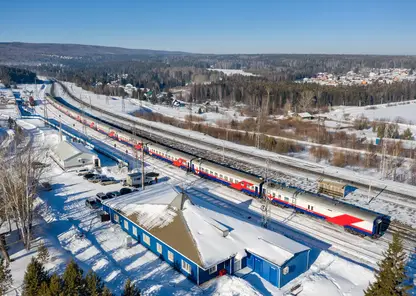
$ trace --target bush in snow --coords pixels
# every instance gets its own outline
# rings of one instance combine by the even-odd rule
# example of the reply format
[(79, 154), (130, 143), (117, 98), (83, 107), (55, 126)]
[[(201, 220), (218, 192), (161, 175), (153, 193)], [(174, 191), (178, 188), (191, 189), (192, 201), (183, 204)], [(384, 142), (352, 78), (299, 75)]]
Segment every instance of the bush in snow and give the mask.
[(48, 249), (42, 241), (38, 248), (38, 252), (37, 259), (42, 263), (46, 263), (49, 259), (49, 254)]

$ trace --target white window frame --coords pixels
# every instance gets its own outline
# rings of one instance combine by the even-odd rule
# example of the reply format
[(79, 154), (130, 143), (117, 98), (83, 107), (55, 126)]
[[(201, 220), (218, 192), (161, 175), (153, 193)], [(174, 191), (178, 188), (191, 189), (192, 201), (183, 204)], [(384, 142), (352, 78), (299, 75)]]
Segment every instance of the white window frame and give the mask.
[(113, 218), (115, 222), (119, 223), (119, 218), (118, 214), (114, 213), (114, 214)]
[(133, 226), (132, 229), (132, 231), (133, 235), (137, 236), (138, 235), (137, 228)]
[(162, 245), (161, 244), (157, 242), (156, 244), (157, 252), (160, 254), (162, 254), (163, 248), (162, 250)]
[(217, 272), (217, 265), (214, 266), (210, 268), (209, 268), (208, 272), (210, 273), (208, 274), (212, 274), (216, 272)]
[(183, 270), (189, 274), (191, 274), (192, 269), (190, 264), (185, 261), (182, 258), (181, 263), (182, 270)]
[(148, 245), (150, 246), (150, 238), (147, 234), (143, 233), (143, 242), (144, 242)]
[(172, 253), (169, 249), (168, 251), (168, 259), (169, 261), (174, 262), (174, 256), (173, 251)]

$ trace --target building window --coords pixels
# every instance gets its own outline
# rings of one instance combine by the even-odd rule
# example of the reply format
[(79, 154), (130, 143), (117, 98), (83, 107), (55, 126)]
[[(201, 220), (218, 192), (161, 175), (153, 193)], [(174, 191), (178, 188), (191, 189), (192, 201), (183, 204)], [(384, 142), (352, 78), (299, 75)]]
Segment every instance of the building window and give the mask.
[(181, 261), (182, 263), (182, 269), (188, 273), (191, 274), (191, 268), (190, 264), (189, 264), (183, 260)]
[(132, 230), (133, 234), (133, 235), (137, 236), (137, 228), (133, 226)]
[(124, 220), (124, 228), (128, 230), (129, 228), (128, 221), (126, 220)]
[(216, 272), (217, 270), (217, 266), (212, 266), (214, 267), (209, 268), (209, 274), (212, 274)]
[(168, 249), (168, 260), (172, 262), (174, 262), (174, 254), (170, 251)]
[(150, 246), (150, 237), (147, 235), (143, 233), (143, 241)]
[(162, 245), (158, 243), (156, 243), (157, 248), (157, 252), (161, 254), (162, 252)]
[(235, 260), (234, 265), (234, 272), (238, 271), (242, 269), (242, 260)]
[(119, 216), (116, 214), (114, 214), (114, 221), (118, 223), (119, 223)]

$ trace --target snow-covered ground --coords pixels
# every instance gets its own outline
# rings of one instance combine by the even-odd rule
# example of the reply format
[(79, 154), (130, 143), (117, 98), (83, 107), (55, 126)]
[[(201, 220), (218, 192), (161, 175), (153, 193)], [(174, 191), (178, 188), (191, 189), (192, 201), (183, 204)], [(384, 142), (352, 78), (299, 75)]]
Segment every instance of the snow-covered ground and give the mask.
[(245, 72), (244, 70), (236, 69), (220, 69), (208, 68), (209, 71), (216, 71), (221, 72), (227, 75), (228, 76), (235, 75), (252, 76), (260, 76), (249, 72)]
[[(342, 168), (334, 167), (324, 163), (320, 164), (315, 163), (262, 150), (255, 148), (224, 141), (197, 132), (176, 128), (162, 123), (154, 122), (153, 126), (176, 133), (190, 139), (188, 140), (182, 140), (183, 144), (187, 144), (198, 147), (202, 149), (206, 149), (205, 143), (212, 143), (239, 151), (243, 151), (253, 155), (278, 160), (284, 163), (297, 164), (301, 167), (307, 167), (314, 171), (327, 173), (334, 177), (338, 177), (360, 182), (367, 182), (368, 185), (383, 184), (381, 188), (387, 186), (387, 189), (414, 195), (414, 186), (386, 180), (380, 180), (378, 176), (370, 170), (366, 176), (362, 170), (355, 171), (347, 168)], [(368, 198), (367, 192), (360, 190), (350, 196), (349, 201), (355, 204), (369, 208), (375, 209), (392, 216), (392, 217), (409, 225), (414, 225), (414, 215), (408, 215), (415, 212), (415, 202), (411, 200), (398, 200), (397, 197), (387, 193), (383, 193), (369, 204), (367, 204)], [(306, 175), (302, 176), (298, 173), (293, 173), (295, 177), (290, 184), (304, 189), (311, 190), (310, 184), (316, 176)], [(265, 165), (265, 162), (260, 164), (257, 158), (246, 158), (245, 160), (248, 164), (259, 165)], [(134, 120), (148, 124), (148, 122), (139, 118), (135, 118), (125, 114), (123, 115)], [(238, 159), (240, 156), (235, 155), (231, 152), (227, 152), (225, 156)], [(157, 132), (151, 129), (152, 134), (159, 134), (166, 137), (166, 134)], [(283, 169), (270, 164), (270, 168), (277, 170)], [(74, 103), (70, 98), (64, 97), (70, 103)], [(286, 167), (285, 172), (292, 174)], [(212, 152), (220, 154), (221, 150)], [(373, 189), (372, 196), (377, 194)], [(172, 140), (177, 140), (177, 138), (172, 137)]]
[(402, 118), (408, 122), (415, 122), (416, 101), (412, 100), (414, 101), (397, 102), (386, 104), (381, 104), (370, 106), (356, 107), (358, 106), (343, 106), (335, 107), (334, 110), (329, 112), (330, 113), (322, 114), (337, 120), (345, 120), (345, 117), (348, 116), (352, 119), (357, 118), (363, 115), (367, 117), (371, 120), (380, 119), (386, 119), (389, 121), (393, 121), (398, 117)]
[[(69, 258), (74, 258), (84, 270), (93, 269), (106, 281), (109, 287), (118, 295), (124, 281), (129, 277), (137, 282), (145, 295), (284, 295), (286, 289), (278, 290), (253, 272), (243, 279), (227, 276), (216, 279), (200, 287), (196, 286), (138, 243), (127, 249), (122, 245), (126, 235), (119, 227), (108, 222), (100, 224), (95, 213), (84, 206), (84, 201), (102, 190), (102, 186), (90, 183), (72, 173), (63, 172), (59, 167), (54, 165), (46, 177), (52, 184), (54, 190), (42, 193), (37, 201), (39, 209), (39, 222), (35, 248), (40, 238), (44, 240), (49, 248), (52, 260), (46, 266), (53, 271), (61, 272)], [(322, 251), (310, 270), (290, 284), (289, 287), (301, 282), (303, 290), (299, 295), (303, 296), (334, 295), (363, 295), (363, 290), (373, 278), (372, 271), (324, 251)], [(22, 283), (24, 269), (31, 257), (36, 254), (35, 250), (28, 252), (20, 249), (11, 255), (15, 260), (11, 266), (15, 280), (14, 286), (18, 287)], [(55, 131), (43, 128), (43, 123), (32, 119), (26, 126), (37, 126), (43, 135), (38, 142), (44, 142), (48, 145), (55, 145), (59, 138)], [(228, 211), (220, 203), (217, 207), (210, 203), (210, 211)], [(110, 191), (121, 185), (111, 185), (105, 189)], [(229, 216), (234, 212), (228, 212)]]
[[(189, 106), (179, 107), (165, 105), (153, 104), (147, 100), (140, 101), (136, 99), (126, 98), (125, 101), (125, 113), (131, 114), (135, 112), (148, 113), (159, 113), (163, 115), (183, 120), (190, 114)], [(122, 113), (123, 105), (121, 97), (113, 96), (98, 95), (88, 91), (86, 91), (72, 83), (68, 82), (63, 82), (74, 95), (84, 100), (87, 104), (98, 105), (111, 110)], [(200, 117), (204, 121), (211, 124), (215, 124), (219, 120), (227, 121), (236, 120), (243, 120), (248, 117), (243, 116), (236, 110), (219, 107), (219, 112), (209, 112), (198, 114), (199, 108), (202, 106), (195, 104), (192, 108), (192, 115)], [(60, 91), (60, 87), (57, 85), (55, 90)], [(67, 98), (61, 91), (61, 96)]]

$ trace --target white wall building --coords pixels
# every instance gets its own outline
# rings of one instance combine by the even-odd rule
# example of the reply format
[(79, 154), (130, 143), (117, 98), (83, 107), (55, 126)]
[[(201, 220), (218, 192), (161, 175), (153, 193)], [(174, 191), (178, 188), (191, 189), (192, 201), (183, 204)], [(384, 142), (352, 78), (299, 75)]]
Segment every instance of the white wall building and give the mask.
[(51, 150), (50, 155), (61, 168), (65, 170), (77, 169), (77, 168), (85, 166), (89, 166), (100, 167), (100, 160), (97, 154), (96, 154), (91, 150), (87, 148), (83, 145), (78, 143), (63, 141), (60, 143)]

